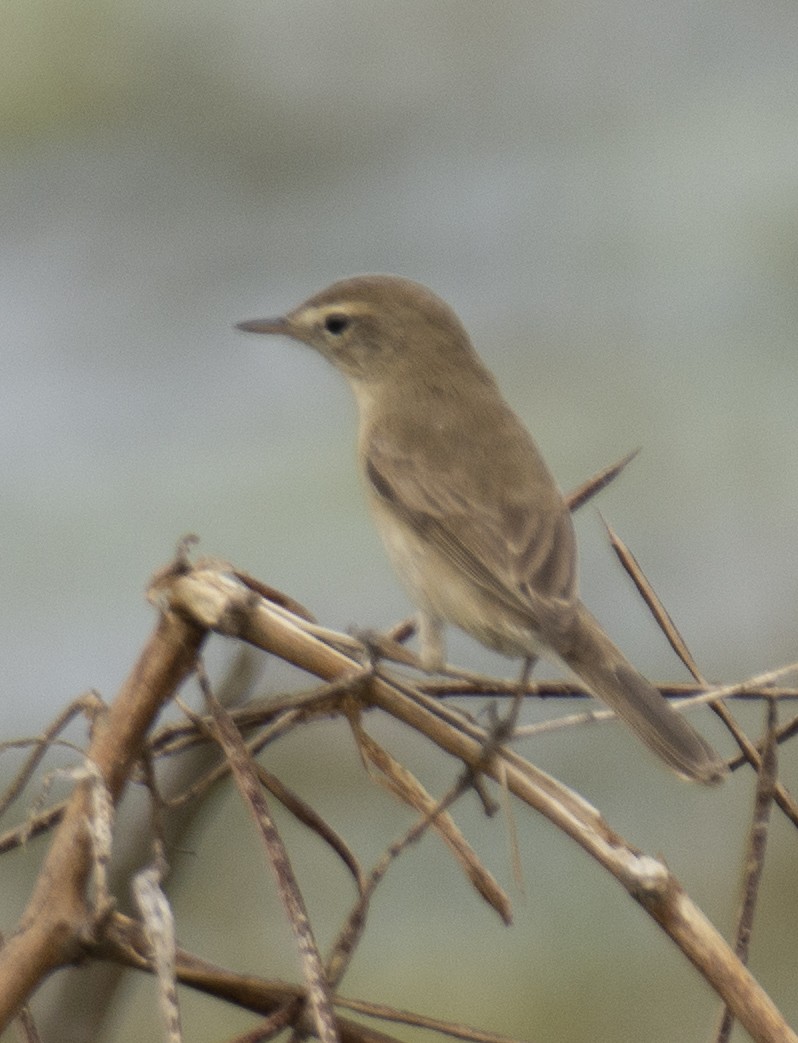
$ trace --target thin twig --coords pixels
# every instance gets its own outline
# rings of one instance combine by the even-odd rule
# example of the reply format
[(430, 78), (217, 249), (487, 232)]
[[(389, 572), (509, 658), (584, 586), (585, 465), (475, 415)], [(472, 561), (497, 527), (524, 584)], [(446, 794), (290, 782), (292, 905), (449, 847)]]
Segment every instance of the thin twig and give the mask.
[(336, 984), (341, 980), (365, 926), (365, 919), (371, 897), (390, 867), (402, 852), (418, 841), (431, 826), (469, 789), (470, 783), (463, 777), (435, 804), (398, 839), (389, 845), (368, 876), (365, 887), (347, 917), (333, 945), (327, 961), (330, 982)]
[[(230, 762), (233, 776), (240, 793), (257, 824), (269, 857), (269, 862), (277, 880), (278, 890), (295, 937), (308, 989), (308, 1002), (320, 1043), (338, 1043), (339, 1039), (336, 1027), (331, 995), (305, 904), (282, 839), (274, 823), (262, 788), (243, 740), (227, 712), (214, 695), (202, 665), (198, 664), (197, 675), (207, 705), (212, 715), (214, 736)], [(183, 706), (183, 711), (192, 716), (187, 707)]]
[[(468, 681), (455, 676), (445, 676), (419, 679), (414, 683), (417, 689), (437, 699), (479, 697), (510, 698), (516, 696), (517, 682), (509, 678), (498, 678), (487, 675), (472, 675)], [(574, 699), (581, 700), (592, 698), (585, 689), (572, 680), (560, 679), (543, 679), (528, 682), (525, 695), (542, 699)], [(760, 687), (749, 687), (749, 682), (745, 682), (725, 697), (739, 701), (761, 701), (775, 699), (782, 702), (798, 701), (798, 688), (771, 684)], [(690, 682), (652, 681), (665, 698), (682, 700), (706, 693), (703, 685)], [(793, 731), (798, 731), (798, 717), (790, 721)], [(781, 672), (785, 674), (796, 667), (789, 666)], [(786, 723), (780, 730), (781, 735), (787, 727)]]
[[(747, 964), (755, 910), (764, 866), (771, 807), (773, 802), (778, 772), (778, 761), (776, 736), (778, 724), (778, 704), (770, 701), (767, 705), (766, 726), (760, 766), (758, 773), (753, 815), (748, 839), (742, 900), (738, 918), (735, 945), (735, 953), (743, 964)], [(715, 1043), (728, 1043), (734, 1023), (734, 1015), (727, 1005), (723, 1011)]]
[(621, 472), (640, 452), (639, 446), (614, 464), (602, 470), (565, 496), (566, 504), (571, 512), (576, 511), (617, 477)]
[(57, 737), (75, 717), (82, 714), (91, 719), (104, 709), (104, 704), (98, 693), (89, 691), (72, 702), (51, 722), (44, 733), (34, 739), (0, 743), (0, 754), (23, 744), (33, 746), (32, 751), (0, 799), (0, 816), (2, 816), (23, 790), (32, 777), (38, 765), (55, 742)]
[(226, 1043), (265, 1043), (295, 1023), (301, 1011), (302, 1005), (301, 1001), (294, 1000), (277, 1009), (253, 1029), (233, 1037)]
[(376, 777), (402, 800), (426, 817), (450, 849), (461, 868), (477, 891), (499, 915), (507, 925), (511, 922), (512, 916), (509, 898), (492, 875), (483, 865), (450, 816), (443, 811), (439, 802), (430, 795), (413, 775), (372, 738), (362, 727), (356, 718), (350, 718), (350, 724), (364, 760), (375, 767), (380, 774)]
[(297, 820), (316, 834), (340, 859), (349, 871), (359, 891), (363, 891), (364, 875), (358, 860), (344, 839), (311, 807), (277, 777), (258, 763), (253, 764), (259, 780), (266, 790), (274, 796)]
[[(729, 710), (721, 700), (724, 694), (723, 690), (710, 688), (677, 628), (634, 556), (617, 534), (605, 523), (612, 546), (622, 565), (632, 579), (642, 597), (673, 649), (697, 682), (710, 692), (709, 706), (724, 723), (738, 744), (745, 760), (758, 771), (760, 767), (760, 755)], [(793, 823), (798, 827), (798, 804), (787, 789), (777, 780), (775, 786), (775, 798), (780, 808)], [(768, 682), (758, 678), (757, 685), (764, 688)], [(732, 762), (729, 770), (734, 770), (739, 766), (739, 762)], [(767, 695), (769, 706), (773, 700)]]
[[(268, 1018), (288, 1005), (296, 1002), (298, 1010), (305, 1004), (306, 991), (301, 985), (279, 981), (271, 981), (252, 975), (234, 972), (211, 963), (179, 947), (175, 954), (177, 980), (182, 984)], [(103, 938), (95, 945), (94, 954), (151, 974), (150, 954), (140, 924), (118, 912), (111, 915)], [(338, 1017), (337, 1023), (342, 1043), (398, 1043), (394, 1038), (375, 1031), (344, 1017)], [(369, 1014), (369, 1004), (336, 995), (335, 1004), (342, 1009), (350, 1009)]]

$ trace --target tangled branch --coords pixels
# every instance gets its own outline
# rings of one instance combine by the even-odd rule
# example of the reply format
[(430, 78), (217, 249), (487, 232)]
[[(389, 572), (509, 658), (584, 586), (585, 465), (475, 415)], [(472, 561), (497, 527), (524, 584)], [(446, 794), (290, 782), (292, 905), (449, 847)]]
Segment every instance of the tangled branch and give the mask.
[[(497, 1040), (489, 1034), (343, 997), (338, 988), (366, 927), (371, 896), (397, 857), (430, 828), (441, 836), (475, 890), (508, 923), (510, 901), (462, 835), (451, 812), (460, 796), (486, 776), (549, 820), (613, 876), (677, 946), (720, 997), (726, 1010), (718, 1040), (736, 1018), (756, 1041), (798, 1041), (745, 963), (772, 802), (795, 823), (793, 799), (777, 779), (776, 748), (796, 732), (795, 720), (777, 724), (777, 705), (798, 697), (796, 689), (775, 686), (776, 673), (727, 691), (708, 691), (695, 667), (696, 684), (738, 741), (741, 752), (734, 764), (750, 763), (759, 775), (746, 889), (735, 948), (727, 944), (662, 861), (634, 848), (581, 796), (506, 746), (491, 745), (491, 733), (449, 702), (452, 695), (514, 695), (518, 686), (471, 674), (431, 680), (390, 664), (413, 665), (413, 656), (399, 641), (410, 629), (359, 639), (320, 627), (298, 604), (226, 565), (211, 561), (192, 562), (185, 553), (155, 577), (148, 596), (159, 611), (158, 624), (127, 681), (107, 710), (92, 696), (61, 716), (45, 737), (32, 742), (28, 762), (7, 791), (6, 805), (19, 798), (45, 752), (73, 712), (89, 715), (93, 729), (72, 796), (0, 837), (0, 852), (10, 850), (34, 833), (52, 832), (52, 839), (23, 916), (0, 952), (0, 1028), (17, 1015), (50, 971), (81, 959), (109, 960), (147, 971), (169, 965), (177, 981), (256, 1012), (264, 1019), (247, 1040), (265, 1039), (288, 1025), (331, 1042), (390, 1039), (346, 1017), (347, 1010), (434, 1029), (462, 1039)], [(233, 777), (264, 841), (306, 967), (305, 988), (233, 973), (210, 964), (165, 940), (170, 959), (159, 961), (144, 913), (138, 921), (121, 915), (102, 886), (105, 869), (95, 838), (105, 835), (132, 775), (151, 779), (149, 764), (210, 742), (221, 748), (223, 759), (189, 786), (180, 800), (193, 801), (226, 773)], [(256, 760), (261, 749), (312, 719), (344, 716), (371, 773), (417, 813), (416, 823), (387, 850), (370, 871), (363, 869), (343, 838)], [(299, 820), (319, 833), (353, 878), (358, 895), (327, 957), (319, 953), (286, 850), (268, 810), (267, 794), (283, 803)], [(201, 649), (211, 631), (273, 653), (321, 681), (309, 689), (225, 709), (215, 696), (201, 666)], [(437, 798), (366, 731), (365, 717), (375, 711), (386, 714), (430, 740), (460, 766), (450, 791)], [(191, 673), (199, 674), (208, 707), (205, 715), (185, 710), (184, 720), (154, 729), (158, 712)], [(729, 698), (758, 698), (770, 707), (764, 746), (749, 741), (728, 712)], [(580, 689), (546, 682), (526, 686), (530, 698), (545, 692), (573, 699)], [(156, 877), (156, 889), (149, 903), (166, 923)], [(645, 596), (655, 615), (660, 611), (650, 589)], [(671, 644), (681, 647), (673, 627)], [(680, 655), (691, 662), (682, 642)]]

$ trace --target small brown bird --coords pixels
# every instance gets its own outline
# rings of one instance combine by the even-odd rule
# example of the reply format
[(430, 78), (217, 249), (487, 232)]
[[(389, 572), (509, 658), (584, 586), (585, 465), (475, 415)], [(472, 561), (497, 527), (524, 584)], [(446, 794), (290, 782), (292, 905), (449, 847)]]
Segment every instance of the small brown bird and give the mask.
[(358, 457), (370, 507), (392, 563), (418, 608), (422, 664), (432, 670), (444, 664), (443, 624), (452, 622), (490, 648), (532, 662), (540, 653), (565, 664), (680, 776), (705, 783), (717, 782), (725, 772), (721, 760), (706, 742), (631, 665), (580, 601), (577, 590), (577, 552), (571, 517), (561, 493), (524, 425), (505, 402), (492, 376), (480, 360), (457, 316), (444, 302), (420, 284), (393, 276), (370, 275), (339, 281), (280, 318), (241, 322), (237, 328), (250, 332), (285, 335), (315, 348), (349, 379), (359, 410)]

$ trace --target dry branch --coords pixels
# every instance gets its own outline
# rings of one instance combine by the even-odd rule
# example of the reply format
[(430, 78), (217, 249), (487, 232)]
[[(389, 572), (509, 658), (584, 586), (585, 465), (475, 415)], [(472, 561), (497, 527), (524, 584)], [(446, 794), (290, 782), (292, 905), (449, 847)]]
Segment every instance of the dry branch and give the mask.
[[(78, 784), (68, 802), (19, 925), (0, 951), (0, 1031), (49, 973), (76, 960), (83, 954), (86, 943), (96, 937), (109, 910), (94, 908), (88, 890), (93, 863), (88, 827), (91, 782), (85, 781)], [(163, 613), (135, 668), (107, 712), (98, 720), (86, 755), (102, 779), (114, 804), (118, 803), (148, 733), (160, 709), (192, 669), (207, 631), (177, 613)]]
[[(662, 863), (635, 850), (610, 829), (598, 812), (572, 791), (507, 749), (502, 751), (503, 773), (510, 791), (544, 815), (604, 866), (677, 944), (757, 1041), (772, 1043), (798, 1043), (798, 1037), (789, 1029), (772, 1001)], [(329, 681), (357, 677), (361, 698), (365, 698), (361, 665), (349, 654), (311, 634), (302, 621), (256, 597), (229, 575), (199, 566), (194, 571), (163, 582), (155, 595), (164, 608), (187, 615), (194, 622), (230, 636), (237, 636)], [(406, 690), (375, 671), (368, 684), (367, 702), (399, 719), (475, 770), (498, 777), (496, 762), (483, 765), (482, 756), (487, 733), (463, 720), (457, 727), (439, 717), (439, 710), (418, 693), (409, 698)], [(351, 647), (350, 641), (338, 640), (333, 643)]]
[[(227, 761), (213, 772), (214, 779), (230, 769), (264, 824), (262, 784), (279, 795), (280, 786), (261, 774), (251, 758), (264, 744), (316, 715), (348, 716), (367, 756), (420, 817), (396, 851), (428, 827), (440, 830), (483, 895), (493, 888), (447, 814), (451, 798), (436, 801), (361, 729), (359, 715), (366, 711), (381, 710), (423, 735), (473, 773), (498, 779), (513, 795), (543, 815), (604, 867), (678, 946), (757, 1043), (798, 1043), (796, 1036), (756, 980), (662, 862), (634, 849), (579, 795), (508, 748), (486, 746), (490, 735), (469, 718), (405, 677), (393, 676), (371, 661), (371, 645), (317, 625), (296, 603), (216, 562), (200, 562), (192, 567), (183, 558), (155, 578), (149, 596), (160, 611), (159, 623), (131, 675), (110, 707), (97, 718), (86, 756), (86, 770), (115, 808), (146, 747), (147, 758), (164, 757), (199, 741), (209, 728), (223, 738)], [(110, 958), (151, 971), (151, 955), (140, 926), (114, 912), (97, 885), (97, 843), (92, 841), (92, 781), (85, 779), (48, 823), (55, 833), (21, 922), (0, 952), (0, 1032), (51, 970), (87, 956)], [(251, 643), (320, 678), (325, 683), (314, 691), (220, 713), (214, 703), (211, 716), (149, 735), (161, 707), (195, 666), (204, 638), (211, 631)], [(178, 980), (296, 1027), (308, 998), (305, 989), (233, 975), (178, 950), (176, 964)], [(360, 898), (325, 970), (336, 1008), (355, 1003), (338, 996), (336, 985), (362, 929), (368, 894), (390, 861), (383, 861), (369, 878), (340, 844), (357, 881)], [(390, 1039), (336, 1015), (321, 1014), (327, 1036), (357, 1043)], [(470, 676), (454, 681), (497, 690), (501, 684)], [(286, 793), (303, 821), (312, 824), (315, 818)], [(492, 901), (507, 916), (500, 893)], [(755, 694), (767, 698), (776, 693), (766, 688)], [(463, 1038), (479, 1038), (465, 1029)], [(777, 732), (770, 728), (771, 748)]]

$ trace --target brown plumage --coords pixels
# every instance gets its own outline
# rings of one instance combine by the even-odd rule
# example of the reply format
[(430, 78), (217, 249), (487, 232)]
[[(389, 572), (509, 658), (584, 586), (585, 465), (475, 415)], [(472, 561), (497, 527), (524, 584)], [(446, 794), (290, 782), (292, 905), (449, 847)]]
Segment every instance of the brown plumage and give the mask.
[(370, 507), (393, 564), (419, 609), (422, 660), (429, 669), (443, 665), (443, 624), (454, 623), (486, 645), (508, 655), (530, 658), (543, 653), (564, 663), (679, 775), (710, 784), (722, 778), (723, 765), (712, 749), (623, 656), (580, 601), (577, 590), (577, 552), (571, 517), (561, 494), (527, 430), (505, 401), (451, 308), (417, 283), (391, 276), (363, 276), (337, 282), (281, 318), (241, 323), (244, 330), (290, 336), (315, 348), (347, 376), (359, 406), (358, 457)]

